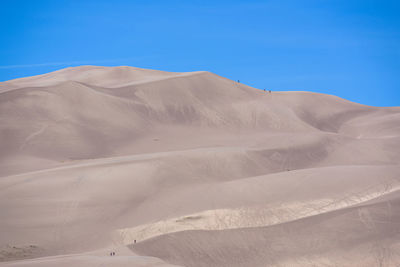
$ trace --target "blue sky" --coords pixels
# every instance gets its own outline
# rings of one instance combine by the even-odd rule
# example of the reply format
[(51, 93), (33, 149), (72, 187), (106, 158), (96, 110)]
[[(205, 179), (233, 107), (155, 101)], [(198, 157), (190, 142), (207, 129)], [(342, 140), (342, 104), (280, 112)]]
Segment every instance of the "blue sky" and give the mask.
[(0, 81), (40, 74), (71, 66), (86, 65), (97, 65), (112, 66), (125, 65), (170, 71), (184, 71), (207, 70), (232, 79), (241, 81), (254, 87), (275, 90), (313, 91), (336, 95), (359, 103), (377, 106), (400, 106), (400, 1), (370, 0), (319, 0), (209, 1), (128, 0), (64, 1), (40, 1), (0, 0)]

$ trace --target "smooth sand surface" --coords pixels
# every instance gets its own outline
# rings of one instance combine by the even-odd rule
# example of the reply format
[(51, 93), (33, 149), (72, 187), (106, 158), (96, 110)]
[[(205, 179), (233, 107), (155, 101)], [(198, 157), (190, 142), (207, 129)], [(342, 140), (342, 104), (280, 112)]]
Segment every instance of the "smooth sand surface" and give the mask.
[[(0, 266), (394, 266), (400, 262), (400, 113), (400, 107), (379, 108), (361, 105), (334, 96), (307, 92), (265, 92), (208, 72), (174, 73), (128, 67), (83, 66), (0, 83), (0, 258)], [(110, 251), (117, 251), (116, 256), (109, 256)]]

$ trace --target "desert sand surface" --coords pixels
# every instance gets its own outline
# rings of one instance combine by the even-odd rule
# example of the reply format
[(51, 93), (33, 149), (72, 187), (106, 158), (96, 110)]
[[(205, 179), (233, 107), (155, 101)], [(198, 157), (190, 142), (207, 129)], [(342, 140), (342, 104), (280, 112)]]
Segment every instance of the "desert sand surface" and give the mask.
[(373, 107), (351, 102), (335, 96), (308, 92), (270, 92), (256, 89), (205, 71), (176, 73), (127, 67), (80, 66), (32, 77), (0, 82), (0, 266), (298, 266), (400, 266), (400, 107)]

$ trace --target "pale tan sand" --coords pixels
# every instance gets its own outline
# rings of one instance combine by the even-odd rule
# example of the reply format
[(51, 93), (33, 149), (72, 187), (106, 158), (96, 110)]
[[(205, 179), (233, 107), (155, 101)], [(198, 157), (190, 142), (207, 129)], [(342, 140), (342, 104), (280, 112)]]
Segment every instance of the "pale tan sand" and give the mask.
[[(159, 259), (152, 257), (141, 256), (133, 254), (127, 247), (110, 247), (110, 248), (101, 250), (88, 252), (84, 253), (54, 256), (44, 257), (33, 259), (6, 262), (1, 264), (1, 266), (24, 267), (22, 266), (37, 267), (51, 267), (55, 266), (60, 267), (69, 267), (73, 266), (82, 267), (100, 267), (104, 266), (127, 267), (177, 267), (179, 266), (166, 263)], [(115, 253), (114, 257), (109, 255), (111, 251)]]
[[(127, 67), (84, 67), (70, 68), (47, 74), (0, 83), (0, 261), (7, 261), (0, 266), (164, 266), (170, 264), (186, 266), (395, 266), (400, 260), (400, 221), (398, 217), (400, 178), (400, 107), (380, 108), (361, 105), (328, 95), (303, 92), (264, 92), (207, 72), (172, 73)], [(116, 257), (109, 257), (110, 250), (119, 250)]]

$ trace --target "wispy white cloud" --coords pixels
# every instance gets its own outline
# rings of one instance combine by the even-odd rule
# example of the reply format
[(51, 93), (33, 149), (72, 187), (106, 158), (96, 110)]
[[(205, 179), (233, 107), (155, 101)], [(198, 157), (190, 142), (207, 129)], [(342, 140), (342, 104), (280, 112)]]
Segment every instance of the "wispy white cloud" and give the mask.
[(106, 63), (121, 62), (121, 61), (125, 62), (128, 60), (141, 59), (137, 57), (133, 58), (121, 58), (117, 59), (99, 60), (76, 61), (58, 62), (48, 62), (44, 63), (28, 64), (8, 65), (5, 65), (1, 66), (0, 64), (0, 69), (7, 69), (26, 68), (40, 67), (47, 66), (56, 66), (77, 65), (83, 65), (88, 64), (86, 65), (95, 64)]

